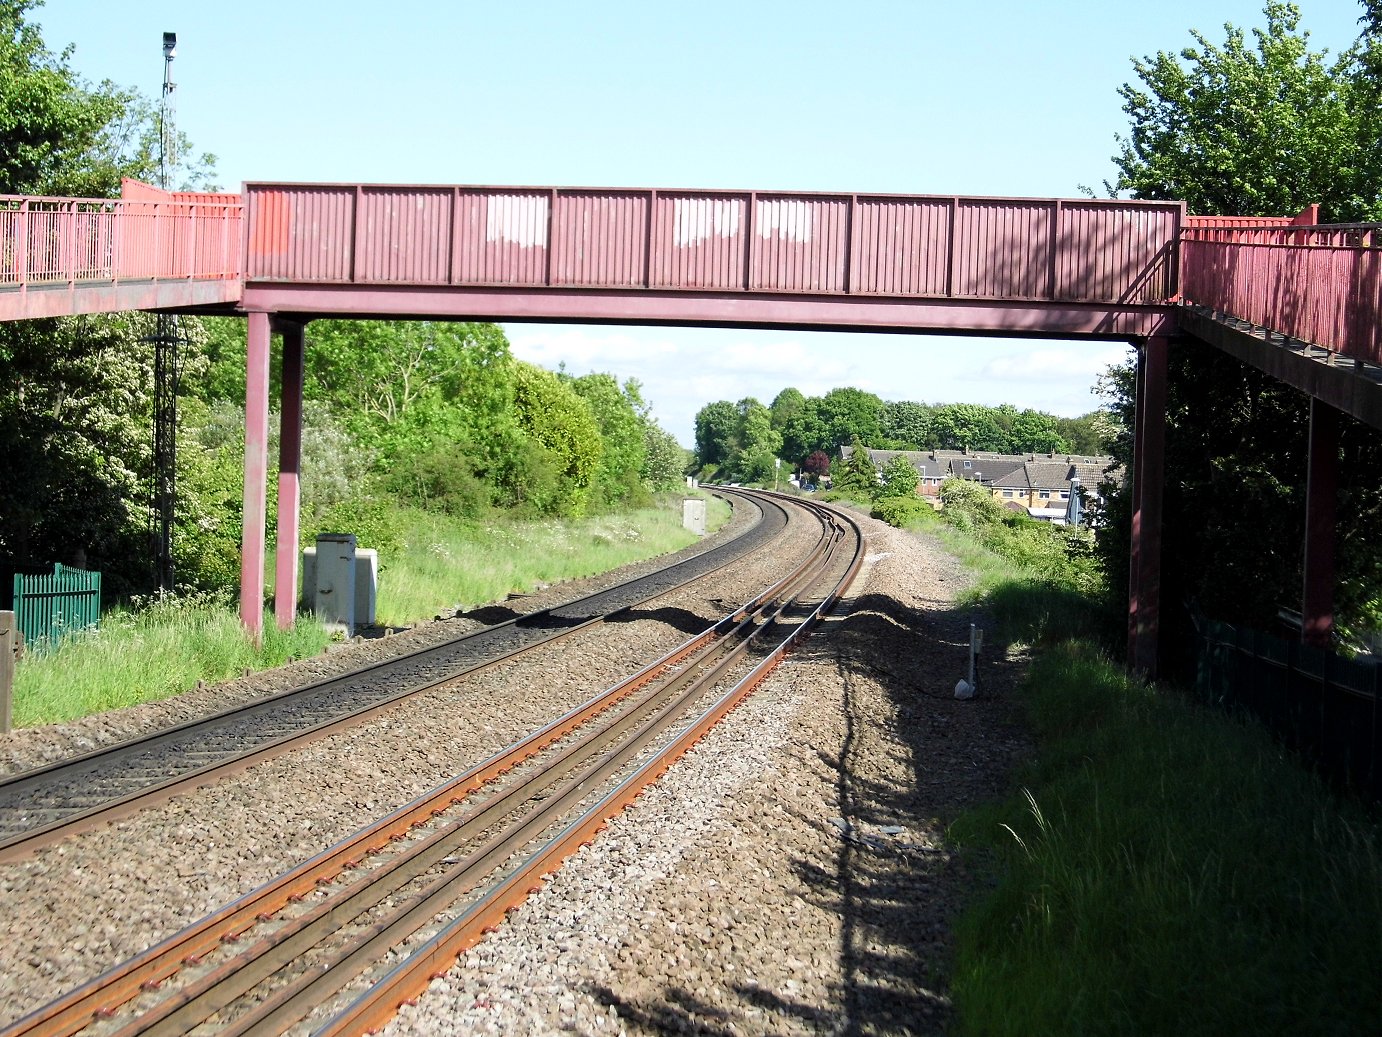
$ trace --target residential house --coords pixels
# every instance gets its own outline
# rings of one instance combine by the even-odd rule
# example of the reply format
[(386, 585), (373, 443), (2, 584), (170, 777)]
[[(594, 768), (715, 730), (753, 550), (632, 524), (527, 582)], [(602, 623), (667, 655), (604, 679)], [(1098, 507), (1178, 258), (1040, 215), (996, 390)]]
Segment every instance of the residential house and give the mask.
[(990, 485), (992, 495), (1010, 509), (1024, 510), (1033, 517), (1060, 523), (1071, 520), (1072, 498), (1078, 498), (1081, 488), (1084, 492), (1084, 499), (1075, 510), (1075, 521), (1085, 521), (1079, 513), (1091, 502), (1100, 500), (1097, 487), (1106, 477), (1104, 473), (1112, 462), (1111, 457), (1037, 456), (1023, 462), (1022, 466), (995, 480)]

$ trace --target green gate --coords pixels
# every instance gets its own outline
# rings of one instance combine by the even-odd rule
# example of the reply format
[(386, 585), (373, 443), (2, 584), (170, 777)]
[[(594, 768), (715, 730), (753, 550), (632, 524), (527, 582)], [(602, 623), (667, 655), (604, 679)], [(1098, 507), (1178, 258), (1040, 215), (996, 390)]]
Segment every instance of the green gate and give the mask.
[(29, 648), (54, 645), (65, 634), (99, 626), (100, 616), (100, 573), (55, 563), (52, 574), (26, 575), (14, 574), (13, 604), (18, 626)]

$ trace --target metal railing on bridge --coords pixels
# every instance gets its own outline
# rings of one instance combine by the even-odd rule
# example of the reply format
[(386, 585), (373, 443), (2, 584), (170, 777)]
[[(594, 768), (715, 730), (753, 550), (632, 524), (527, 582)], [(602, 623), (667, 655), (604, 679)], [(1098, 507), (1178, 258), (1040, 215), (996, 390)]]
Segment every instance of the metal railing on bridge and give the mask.
[(373, 285), (635, 290), (1017, 301), (1159, 306), (1175, 294), (1175, 245), (1184, 203), (1082, 199), (1042, 199), (669, 189), (253, 183), (246, 185), (247, 282)]
[(60, 305), (25, 305), (24, 295), (60, 290), (94, 289), (153, 283), (229, 282), (238, 291), (241, 268), (241, 205), (220, 195), (169, 196), (164, 199), (91, 199), (15, 196), (0, 196), (0, 309), (9, 317), (45, 315), (69, 311)]
[(1298, 226), (1284, 222), (1190, 217), (1181, 233), (1181, 293), (1184, 301), (1208, 307), (1304, 342), (1312, 343), (1359, 361), (1382, 365), (1382, 224)]

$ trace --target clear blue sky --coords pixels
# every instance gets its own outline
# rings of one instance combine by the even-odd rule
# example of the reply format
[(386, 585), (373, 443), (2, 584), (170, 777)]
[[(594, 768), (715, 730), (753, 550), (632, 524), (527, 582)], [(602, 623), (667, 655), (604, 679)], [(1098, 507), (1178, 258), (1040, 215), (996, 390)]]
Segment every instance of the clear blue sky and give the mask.
[[(89, 81), (109, 79), (157, 97), (162, 83), (162, 31), (177, 31), (177, 120), (198, 150), (216, 153), (221, 184), (234, 188), (246, 180), (682, 187), (1071, 197), (1114, 176), (1115, 135), (1127, 129), (1116, 88), (1133, 77), (1130, 58), (1189, 45), (1192, 27), (1221, 42), (1224, 21), (1248, 28), (1263, 23), (1260, 0), (1165, 0), (1154, 5), (1092, 0), (954, 2), (859, 0), (850, 3), (700, 0), (699, 4), (549, 0), (193, 2), (189, 0), (52, 0), (34, 14), (51, 49), (73, 44), (72, 65)], [(1126, 355), (1122, 345), (894, 336), (506, 325), (516, 355), (541, 364), (639, 378), (662, 424), (690, 446), (694, 411), (709, 401), (755, 396), (766, 402), (788, 384), (810, 395), (855, 384), (890, 399), (1016, 404), (1074, 416), (1098, 405), (1089, 391), (1099, 371)], [(1350, 0), (1305, 0), (1301, 19), (1315, 46), (1337, 53), (1354, 41), (1361, 7)]]

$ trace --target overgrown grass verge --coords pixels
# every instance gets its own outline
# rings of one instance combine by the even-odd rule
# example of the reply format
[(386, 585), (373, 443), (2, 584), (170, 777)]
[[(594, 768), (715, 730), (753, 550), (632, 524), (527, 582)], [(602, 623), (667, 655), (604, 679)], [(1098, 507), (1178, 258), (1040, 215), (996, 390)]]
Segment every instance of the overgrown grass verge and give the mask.
[[(679, 550), (699, 539), (682, 527), (682, 495), (670, 495), (651, 508), (572, 521), (495, 522), (476, 524), (419, 511), (408, 512), (397, 550), (381, 558), (377, 615), (380, 624), (403, 625), (435, 615), (440, 608), (470, 607), (549, 584), (596, 574), (636, 561)], [(717, 529), (727, 521), (731, 510), (721, 498), (709, 497), (707, 509), (707, 530)]]
[[(20, 727), (68, 721), (98, 712), (163, 699), (194, 687), (198, 680), (215, 681), (320, 653), (330, 637), (313, 615), (301, 614), (293, 631), (279, 632), (271, 614), (265, 617), (263, 647), (256, 650), (240, 626), (237, 612), (222, 600), (171, 598), (139, 610), (115, 609), (104, 614), (100, 631), (66, 637), (56, 651), (29, 653), (16, 669), (13, 722)], [(382, 552), (378, 613), (380, 622), (404, 625), (457, 604), (475, 605), (556, 581), (589, 575), (686, 546), (698, 538), (681, 528), (681, 494), (648, 509), (575, 521), (507, 522), (479, 526), (418, 511), (395, 512), (401, 545)], [(716, 529), (728, 520), (730, 507), (717, 497), (708, 500), (707, 528)]]
[(1382, 836), (1376, 816), (1336, 796), (1256, 725), (1196, 704), (1187, 695), (1131, 680), (1105, 651), (1120, 624), (1071, 535), (1012, 521), (961, 486), (937, 535), (979, 576), (971, 597), (988, 609), (1000, 640), (1022, 642), (1037, 649), (1021, 695), (1039, 748), (1008, 801), (971, 811), (951, 824), (950, 835), (992, 879), (992, 886), (961, 918), (952, 984), (959, 1034), (989, 1037), (1082, 1034), (1347, 1034), (1373, 1032), (1382, 1016)]
[(14, 721), (19, 727), (68, 721), (106, 710), (160, 700), (194, 687), (198, 680), (214, 681), (240, 675), (245, 669), (258, 670), (280, 665), (290, 658), (319, 654), (329, 637), (312, 615), (300, 617), (294, 631), (278, 631), (272, 615), (265, 616), (263, 646), (257, 651), (242, 629), (236, 612), (225, 603), (206, 598), (171, 598), (137, 611), (120, 608), (105, 613), (100, 630), (68, 636), (54, 652), (28, 654), (15, 670)]
[(996, 873), (996, 889), (968, 912), (960, 927), (953, 993), (963, 1034), (1344, 1034), (1372, 1032), (1382, 1015), (1382, 882), (1378, 821), (1355, 805), (1340, 801), (1256, 726), (1194, 705), (1182, 696), (1135, 682), (1090, 646), (1070, 643), (1045, 651), (1030, 670), (1023, 697), (1041, 748), (1012, 800), (957, 819), (950, 835), (963, 846), (987, 849)]

